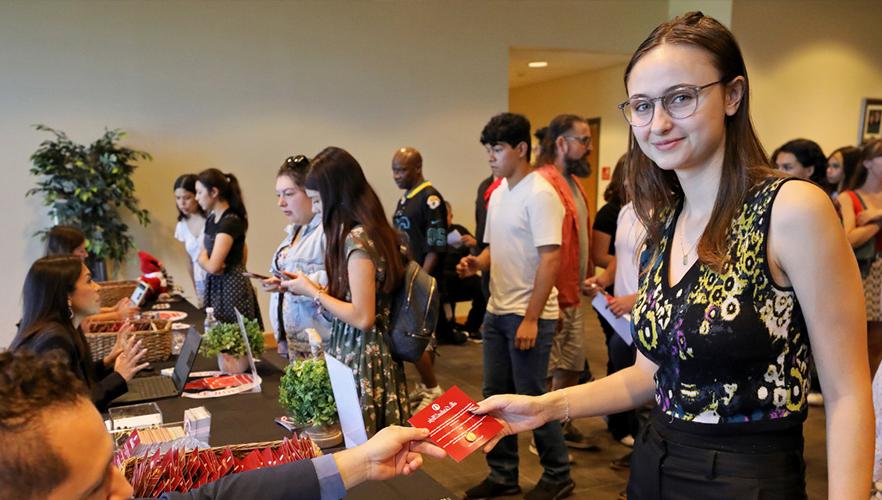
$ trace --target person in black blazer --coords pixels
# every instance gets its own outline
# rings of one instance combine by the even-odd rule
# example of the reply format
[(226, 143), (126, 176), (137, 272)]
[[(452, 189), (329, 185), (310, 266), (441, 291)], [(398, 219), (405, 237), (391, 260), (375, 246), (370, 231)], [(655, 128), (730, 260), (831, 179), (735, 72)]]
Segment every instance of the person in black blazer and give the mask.
[(96, 313), (99, 309), (98, 286), (92, 279), (91, 274), (78, 256), (68, 255), (41, 258), (32, 265), (26, 277), (23, 289), (23, 315), (17, 333), (10, 346), (10, 350), (28, 350), (38, 353), (52, 353), (64, 359), (75, 375), (90, 389), (92, 402), (103, 413), (112, 400), (127, 392), (127, 381), (149, 364), (140, 362), (147, 352), (130, 336), (131, 327), (127, 326), (122, 329), (110, 354), (97, 361), (92, 360), (91, 354), (80, 324), (85, 317)]
[[(0, 498), (33, 499), (88, 499), (124, 500), (132, 498), (133, 490), (120, 469), (112, 465), (113, 444), (100, 415), (88, 401), (86, 387), (58, 359), (50, 356), (39, 357), (29, 352), (0, 352), (0, 446)], [(439, 459), (445, 456), (445, 451), (427, 442), (429, 430), (391, 426), (381, 430), (365, 443), (356, 447), (320, 457), (228, 476), (187, 493), (166, 493), (160, 497), (167, 500), (239, 500), (244, 499), (285, 500), (340, 499), (350, 489), (366, 480), (383, 480), (413, 472), (422, 466), (422, 453)]]

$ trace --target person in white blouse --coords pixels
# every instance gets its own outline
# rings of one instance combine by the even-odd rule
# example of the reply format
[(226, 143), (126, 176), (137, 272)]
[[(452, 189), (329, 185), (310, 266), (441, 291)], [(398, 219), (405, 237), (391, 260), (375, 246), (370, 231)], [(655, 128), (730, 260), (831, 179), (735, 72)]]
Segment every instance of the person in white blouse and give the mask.
[(305, 191), (304, 184), (309, 168), (309, 160), (302, 155), (288, 157), (280, 168), (276, 180), (276, 193), (278, 206), (289, 222), (286, 231), (287, 235), (275, 252), (270, 267), (271, 277), (263, 281), (264, 291), (271, 292), (270, 303), (270, 314), (271, 322), (279, 347), (279, 354), (286, 355), (292, 361), (310, 356), (311, 351), (307, 329), (313, 329), (320, 335), (323, 345), (330, 339), (331, 320), (312, 298), (290, 293), (279, 287), (280, 279), (287, 280), (294, 276), (303, 274), (324, 288), (328, 285), (328, 279), (324, 261), (326, 250), (326, 242), (320, 214), (313, 213), (312, 201)]
[(194, 286), (198, 307), (202, 308), (204, 297), (206, 273), (204, 269), (196, 263), (203, 248), (205, 218), (202, 210), (195, 198), (195, 185), (197, 178), (195, 174), (184, 174), (177, 178), (174, 184), (174, 192), (176, 204), (179, 213), (178, 220), (175, 230), (175, 238), (183, 243), (189, 257), (188, 264), (188, 270)]

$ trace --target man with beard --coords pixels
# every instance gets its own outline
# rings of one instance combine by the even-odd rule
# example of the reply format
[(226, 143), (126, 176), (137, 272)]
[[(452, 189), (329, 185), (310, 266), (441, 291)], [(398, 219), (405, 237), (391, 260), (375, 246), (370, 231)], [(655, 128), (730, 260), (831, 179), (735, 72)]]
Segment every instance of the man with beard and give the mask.
[[(562, 229), (561, 261), (559, 273), (555, 285), (558, 290), (560, 321), (553, 341), (548, 372), (552, 391), (576, 385), (586, 361), (583, 345), (584, 330), (581, 303), (581, 286), (591, 268), (589, 235), (591, 228), (587, 197), (578, 178), (585, 178), (591, 173), (587, 158), (592, 150), (592, 139), (589, 126), (585, 119), (570, 113), (556, 116), (549, 124), (543, 141), (541, 153), (536, 163), (538, 172), (554, 187), (565, 210), (565, 216)], [(596, 449), (571, 422), (566, 422), (564, 429), (565, 442), (569, 447), (582, 449)]]

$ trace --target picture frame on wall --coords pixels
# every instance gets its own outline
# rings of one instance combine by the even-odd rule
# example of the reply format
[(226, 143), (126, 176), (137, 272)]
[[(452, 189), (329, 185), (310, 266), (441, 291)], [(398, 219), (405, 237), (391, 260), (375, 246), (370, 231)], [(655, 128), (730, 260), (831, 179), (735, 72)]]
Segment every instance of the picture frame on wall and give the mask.
[(863, 98), (862, 102), (861, 111), (861, 119), (859, 129), (858, 144), (862, 144), (869, 140), (882, 138), (882, 99)]

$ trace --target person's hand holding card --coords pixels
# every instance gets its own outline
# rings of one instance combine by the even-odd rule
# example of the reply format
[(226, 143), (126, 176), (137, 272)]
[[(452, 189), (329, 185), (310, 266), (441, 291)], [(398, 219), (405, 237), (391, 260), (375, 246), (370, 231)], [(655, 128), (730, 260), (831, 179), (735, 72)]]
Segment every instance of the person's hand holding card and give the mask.
[(426, 407), (408, 420), (414, 427), (429, 429), (429, 438), (455, 460), (459, 462), (499, 434), (503, 429), (503, 425), (494, 418), (475, 414), (478, 404), (457, 387), (455, 385)]
[(478, 415), (491, 416), (500, 422), (501, 430), (484, 448), (485, 453), (489, 452), (503, 437), (538, 428), (550, 420), (551, 416), (548, 412), (548, 406), (541, 403), (540, 398), (531, 396), (505, 394), (507, 395), (494, 395), (480, 402), (474, 412)]

